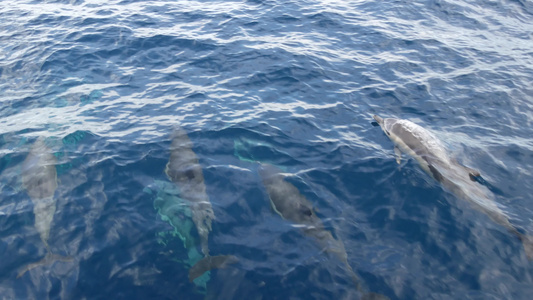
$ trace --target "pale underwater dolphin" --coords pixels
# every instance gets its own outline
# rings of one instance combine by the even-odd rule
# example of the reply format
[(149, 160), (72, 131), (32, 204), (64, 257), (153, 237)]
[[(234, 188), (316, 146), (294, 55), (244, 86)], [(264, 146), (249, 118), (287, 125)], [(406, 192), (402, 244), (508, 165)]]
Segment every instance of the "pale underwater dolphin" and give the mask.
[(207, 194), (202, 169), (195, 153), (192, 149), (192, 144), (186, 132), (181, 127), (176, 127), (171, 136), (172, 141), (170, 149), (171, 153), (165, 172), (170, 180), (178, 187), (181, 199), (187, 200), (191, 211), (192, 219), (194, 224), (200, 237), (201, 249), (205, 257), (189, 270), (189, 280), (191, 281), (200, 276), (205, 272), (215, 268), (221, 268), (237, 261), (236, 257), (229, 255), (212, 257), (209, 255), (208, 242), (208, 237), (209, 233), (212, 229), (212, 221), (215, 217), (211, 203)]
[(357, 276), (348, 262), (346, 250), (342, 241), (334, 238), (331, 232), (325, 229), (323, 224), (319, 217), (315, 214), (311, 202), (303, 196), (295, 186), (287, 181), (279, 168), (269, 164), (261, 164), (259, 171), (263, 183), (266, 189), (273, 210), (283, 218), (298, 225), (304, 234), (313, 237), (316, 242), (322, 250), (335, 255), (346, 267), (358, 291), (362, 294), (361, 299), (369, 300), (372, 299), (390, 299), (380, 294), (370, 292), (366, 292), (362, 282)]
[(28, 265), (19, 273), (17, 277), (21, 277), (25, 272), (38, 266), (47, 264), (55, 260), (69, 261), (73, 259), (52, 254), (48, 245), (48, 241), (51, 225), (56, 209), (56, 201), (54, 194), (57, 187), (57, 176), (56, 167), (57, 161), (51, 150), (46, 145), (43, 138), (38, 138), (33, 144), (29, 153), (22, 165), (22, 184), (30, 197), (34, 205), (33, 209), (35, 217), (35, 228), (38, 231), (47, 251), (45, 258), (38, 262)]
[(451, 158), (443, 145), (432, 133), (418, 125), (410, 121), (401, 119), (389, 118), (384, 119), (376, 115), (372, 116), (387, 135), (394, 143), (397, 162), (400, 163), (401, 152), (405, 153), (416, 159), (424, 171), (440, 183), (446, 189), (461, 199), (468, 202), (476, 209), (484, 213), (488, 216), (495, 222), (503, 226), (511, 233), (518, 237), (522, 242), (528, 259), (533, 259), (533, 238), (520, 232), (511, 224), (507, 215), (494, 201), (494, 196), (487, 187), (477, 182), (476, 177), (480, 176), (479, 172), (464, 166), (459, 163), (453, 158)]

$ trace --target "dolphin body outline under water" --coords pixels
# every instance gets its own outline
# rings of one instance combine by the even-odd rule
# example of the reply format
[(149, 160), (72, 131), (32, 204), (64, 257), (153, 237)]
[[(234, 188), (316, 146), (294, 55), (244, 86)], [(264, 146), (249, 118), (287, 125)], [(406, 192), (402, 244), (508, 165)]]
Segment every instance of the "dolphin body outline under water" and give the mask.
[(48, 242), (52, 222), (56, 209), (56, 205), (57, 199), (54, 198), (55, 191), (58, 187), (56, 165), (58, 161), (44, 141), (44, 138), (40, 137), (34, 143), (31, 148), (30, 152), (22, 164), (22, 184), (33, 203), (33, 210), (35, 217), (35, 227), (38, 232), (47, 252), (46, 257), (37, 262), (28, 265), (18, 273), (17, 278), (21, 277), (26, 272), (36, 267), (48, 264), (55, 260), (66, 261), (71, 261), (73, 258), (52, 254)]
[(437, 181), (446, 189), (459, 198), (469, 203), (476, 209), (484, 213), (495, 222), (501, 225), (522, 241), (526, 255), (529, 260), (533, 260), (533, 238), (518, 231), (516, 227), (510, 223), (508, 215), (496, 204), (492, 193), (487, 187), (479, 183), (476, 178), (480, 176), (479, 172), (462, 165), (455, 159), (449, 156), (447, 151), (439, 139), (429, 131), (418, 125), (408, 120), (392, 118), (384, 118), (376, 115), (372, 116), (395, 145), (396, 162), (400, 163), (401, 157), (401, 152), (405, 153), (416, 159), (422, 169)]
[(310, 201), (304, 196), (299, 191), (294, 185), (285, 180), (285, 176), (282, 174), (280, 169), (270, 164), (262, 163), (259, 169), (259, 174), (269, 197), (272, 209), (284, 219), (298, 225), (304, 234), (313, 237), (322, 250), (334, 255), (345, 265), (358, 292), (361, 293), (361, 300), (383, 300), (390, 299), (386, 296), (372, 292), (367, 292), (365, 287), (348, 262), (346, 250), (342, 241), (334, 238), (331, 232), (325, 229), (321, 220), (316, 214)]
[(235, 263), (239, 260), (234, 256), (230, 255), (210, 256), (208, 245), (208, 237), (209, 233), (212, 229), (212, 222), (215, 218), (214, 212), (211, 203), (207, 194), (203, 173), (197, 155), (192, 149), (192, 143), (187, 134), (181, 127), (176, 126), (171, 136), (171, 151), (169, 161), (166, 166), (165, 172), (170, 180), (178, 187), (181, 198), (187, 201), (191, 212), (193, 222), (200, 237), (201, 248), (204, 258), (199, 261), (189, 269), (189, 280), (192, 281), (207, 271), (217, 268), (222, 268), (230, 264)]

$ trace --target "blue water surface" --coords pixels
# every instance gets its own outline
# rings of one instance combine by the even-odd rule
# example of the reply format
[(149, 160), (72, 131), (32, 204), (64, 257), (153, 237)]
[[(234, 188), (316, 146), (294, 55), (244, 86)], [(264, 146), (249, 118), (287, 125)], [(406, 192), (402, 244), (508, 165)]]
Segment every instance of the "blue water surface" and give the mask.
[[(408, 119), (432, 131), (461, 163), (479, 170), (498, 203), (522, 232), (533, 234), (533, 2), (525, 0), (327, 1), (250, 0), (246, 1), (107, 1), (91, 0), (51, 1), (1, 0), (0, 11), (0, 299), (353, 299), (359, 297), (343, 263), (320, 249), (311, 236), (305, 236), (298, 227), (273, 212), (257, 171), (259, 161), (279, 166), (294, 186), (313, 204), (326, 229), (344, 243), (350, 264), (368, 290), (394, 299), (530, 299), (533, 289), (533, 262), (528, 261), (520, 241), (482, 213), (445, 190), (408, 157), (397, 165), (392, 143), (379, 128), (372, 126), (372, 114)], [(177, 124), (187, 131), (202, 167), (208, 194), (216, 216), (208, 241), (211, 255), (236, 255), (239, 263), (206, 273), (192, 284), (188, 279), (188, 269), (200, 256), (197, 232), (184, 228), (189, 220), (186, 210), (169, 217), (169, 207), (180, 207), (181, 200), (164, 173), (170, 154), (170, 133)], [(52, 252), (73, 258), (37, 267), (16, 278), (22, 267), (45, 258), (46, 250), (34, 225), (33, 203), (22, 184), (22, 164), (36, 138), (43, 137), (57, 159), (57, 202), (48, 242)]]

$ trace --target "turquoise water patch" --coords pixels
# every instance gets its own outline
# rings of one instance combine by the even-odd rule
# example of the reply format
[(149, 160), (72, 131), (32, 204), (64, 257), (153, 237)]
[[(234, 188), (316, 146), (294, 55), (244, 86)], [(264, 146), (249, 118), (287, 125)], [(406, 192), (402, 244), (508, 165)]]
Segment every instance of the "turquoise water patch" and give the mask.
[[(268, 163), (274, 165), (274, 163), (278, 158), (272, 155), (276, 152), (274, 145), (269, 143), (257, 140), (244, 138), (234, 139), (234, 154), (239, 160), (254, 163)], [(286, 168), (282, 166), (277, 166), (284, 171), (286, 171)]]
[[(187, 201), (179, 197), (179, 190), (174, 184), (167, 181), (154, 180), (153, 186), (145, 188), (144, 191), (149, 194), (155, 194), (154, 207), (161, 219), (171, 225), (173, 230), (161, 232), (157, 233), (158, 242), (166, 246), (172, 240), (177, 239), (181, 240), (185, 251), (187, 252), (187, 259), (182, 261), (176, 260), (186, 266), (187, 270), (203, 258), (203, 254), (199, 252), (197, 246), (200, 242), (192, 219), (192, 215)], [(193, 282), (204, 293), (207, 288), (207, 284), (210, 279), (210, 271), (195, 279)]]

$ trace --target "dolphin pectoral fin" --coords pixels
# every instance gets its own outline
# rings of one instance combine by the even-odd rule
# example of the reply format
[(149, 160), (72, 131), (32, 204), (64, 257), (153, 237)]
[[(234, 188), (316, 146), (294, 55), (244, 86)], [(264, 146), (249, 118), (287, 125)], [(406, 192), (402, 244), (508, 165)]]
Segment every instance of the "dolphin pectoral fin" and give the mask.
[(215, 269), (224, 268), (227, 266), (238, 262), (238, 258), (232, 255), (221, 255), (219, 256), (207, 256), (200, 260), (195, 265), (190, 268), (189, 273), (189, 278), (190, 282), (194, 281), (197, 278), (206, 272)]
[(396, 159), (397, 164), (400, 164), (401, 162), (401, 150), (397, 147), (395, 145), (394, 150), (394, 151)]
[(477, 179), (482, 176), (481, 175), (480, 172), (474, 169), (464, 166), (465, 169), (468, 173), (470, 180), (475, 182), (479, 180)]
[(68, 262), (73, 261), (73, 258), (68, 256), (64, 256), (53, 254), (49, 251), (44, 258), (37, 262), (29, 264), (17, 274), (17, 278), (19, 278), (23, 276), (26, 272), (37, 267), (50, 264), (55, 261), (59, 261)]

